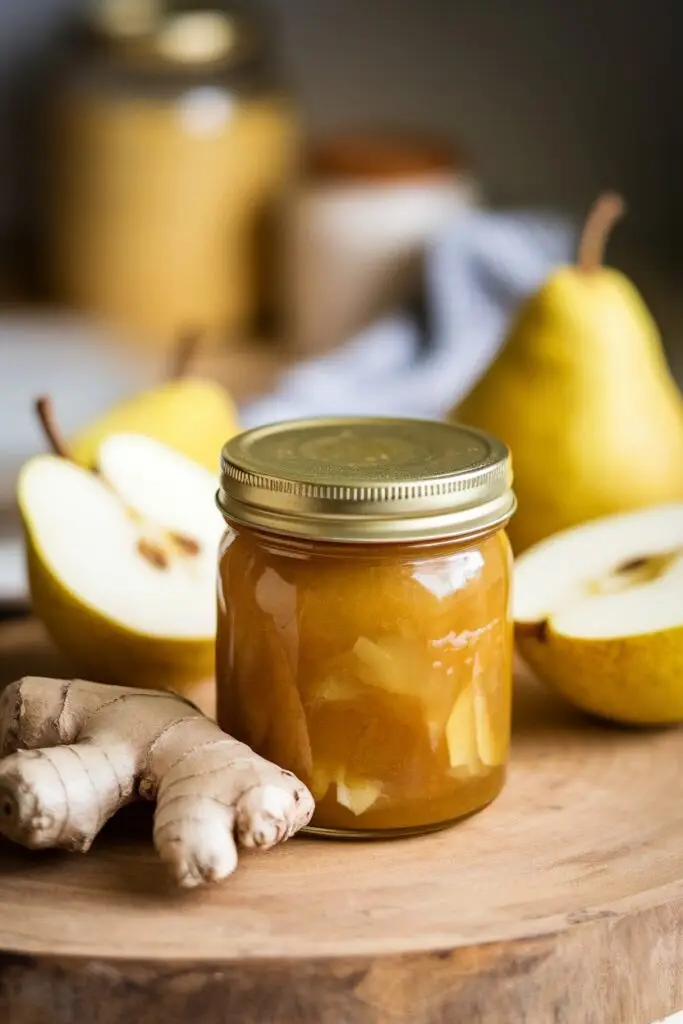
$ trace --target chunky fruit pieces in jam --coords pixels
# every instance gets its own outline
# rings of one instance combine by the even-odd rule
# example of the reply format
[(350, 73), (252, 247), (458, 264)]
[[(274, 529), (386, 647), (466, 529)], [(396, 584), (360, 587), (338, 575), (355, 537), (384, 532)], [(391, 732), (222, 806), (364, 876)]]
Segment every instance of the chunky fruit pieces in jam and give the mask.
[(344, 830), (401, 830), (452, 820), (485, 804), (501, 789), (509, 740), (512, 637), (509, 612), (510, 553), (505, 534), (498, 533), (467, 545), (356, 547), (275, 543), (245, 532), (225, 538), (221, 561), (217, 666), (220, 724), (267, 757), (297, 773), (309, 785), (318, 801), (314, 826)]

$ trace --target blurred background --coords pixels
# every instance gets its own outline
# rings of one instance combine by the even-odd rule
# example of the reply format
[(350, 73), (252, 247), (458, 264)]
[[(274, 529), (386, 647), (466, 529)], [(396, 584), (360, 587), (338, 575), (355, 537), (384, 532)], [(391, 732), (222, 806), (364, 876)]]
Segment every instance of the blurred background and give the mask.
[[(492, 198), (501, 202), (552, 202), (582, 210), (595, 191), (609, 182), (630, 197), (630, 230), (657, 231), (675, 238), (683, 213), (680, 185), (681, 143), (676, 127), (683, 95), (678, 46), (682, 14), (677, 0), (658, 0), (655, 6), (643, 0), (576, 0), (571, 4), (552, 5), (542, 0), (484, 0), (307, 0), (246, 0), (220, 6), (259, 18), (271, 34), (308, 128), (315, 132), (370, 122), (415, 127), (443, 134), (470, 147)], [(2, 189), (0, 195), (4, 239), (31, 202), (25, 188), (27, 104), (41, 94), (45, 66), (77, 18), (94, 5), (86, 0), (3, 0), (0, 11)]]
[(560, 261), (572, 258), (579, 223), (601, 189), (619, 189), (629, 212), (609, 245), (609, 261), (634, 277), (661, 326), (673, 373), (683, 380), (680, 235), (683, 224), (683, 151), (678, 123), (683, 93), (679, 43), (683, 13), (677, 0), (578, 0), (562, 6), (536, 0), (253, 0), (213, 3), (136, 0), (1, 0), (0, 16), (0, 508), (10, 509), (18, 466), (43, 443), (31, 414), (31, 396), (49, 389), (68, 433), (111, 404), (162, 379), (175, 359), (178, 334), (197, 327), (204, 339), (193, 355), (192, 372), (212, 374), (225, 383), (248, 424), (289, 414), (367, 409), (440, 414), (480, 376), (495, 352), (513, 307)]
[[(45, 265), (44, 245), (52, 179), (60, 170), (73, 180), (75, 162), (129, 160), (133, 117), (110, 126), (115, 99), (121, 107), (159, 92), (183, 94), (211, 81), (239, 93), (245, 73), (235, 66), (251, 59), (209, 40), (211, 28), (184, 27), (160, 57), (163, 18), (178, 12), (214, 10), (238, 15), (257, 38), (251, 57), (261, 66), (254, 74), (288, 89), (301, 130), (312, 139), (352, 129), (419, 133), (450, 142), (469, 155), (489, 203), (548, 205), (582, 216), (597, 191), (609, 185), (626, 195), (630, 212), (615, 244), (614, 257), (627, 262), (637, 245), (648, 248), (642, 263), (658, 262), (655, 278), (674, 265), (683, 215), (681, 139), (676, 129), (683, 93), (677, 42), (683, 14), (676, 0), (659, 0), (655, 8), (643, 0), (579, 0), (569, 5), (551, 5), (541, 0), (485, 0), (293, 0), (243, 0), (211, 4), (120, 0), (5, 0), (0, 7), (0, 258), (3, 295), (38, 284), (65, 300), (86, 288), (56, 282)], [(174, 143), (150, 111), (149, 124), (136, 141), (149, 176), (160, 170)], [(58, 100), (71, 89), (79, 94), (67, 102), (72, 134), (58, 167), (44, 133)], [(73, 232), (98, 201), (93, 197), (71, 212), (62, 233)], [(187, 172), (186, 192), (168, 193), (168, 202), (197, 201), (198, 181)], [(132, 54), (134, 32), (158, 34), (145, 53)], [(108, 184), (93, 182), (94, 189), (125, 187), (112, 166)], [(100, 130), (85, 123), (89, 99), (92, 117), (104, 122)], [(140, 166), (128, 163), (128, 173), (141, 178)]]

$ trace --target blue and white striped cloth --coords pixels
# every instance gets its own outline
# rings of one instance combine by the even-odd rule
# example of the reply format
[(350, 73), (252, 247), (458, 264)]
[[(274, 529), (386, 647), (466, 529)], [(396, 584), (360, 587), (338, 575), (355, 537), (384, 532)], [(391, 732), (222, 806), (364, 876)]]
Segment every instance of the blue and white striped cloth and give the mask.
[(439, 417), (470, 390), (496, 355), (512, 311), (526, 296), (538, 288), (553, 267), (572, 258), (577, 235), (573, 225), (559, 218), (535, 213), (501, 213), (474, 209), (448, 227), (427, 255), (424, 268), (425, 324), (419, 325), (417, 319), (399, 311), (377, 322), (336, 350), (296, 366), (285, 375), (274, 392), (245, 406), (240, 413), (245, 427), (304, 416), (361, 414)]

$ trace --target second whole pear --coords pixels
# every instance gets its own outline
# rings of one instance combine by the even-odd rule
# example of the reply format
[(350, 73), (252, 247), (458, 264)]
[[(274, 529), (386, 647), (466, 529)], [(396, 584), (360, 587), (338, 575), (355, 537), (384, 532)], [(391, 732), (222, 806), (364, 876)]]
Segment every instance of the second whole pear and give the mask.
[(598, 517), (683, 498), (683, 398), (669, 370), (657, 326), (636, 288), (624, 274), (601, 265), (606, 234), (622, 210), (617, 196), (605, 195), (598, 200), (584, 229), (577, 265), (562, 267), (521, 308), (498, 358), (478, 385), (453, 412), (453, 418), (497, 435), (511, 448), (519, 510), (508, 528), (515, 553), (561, 530)]
[(217, 380), (188, 374), (188, 368), (201, 341), (201, 334), (193, 330), (180, 336), (170, 377), (148, 391), (128, 398), (115, 405), (69, 439), (69, 450), (74, 460), (85, 468), (96, 469), (99, 449), (109, 436), (121, 433), (139, 434), (155, 440), (201, 465), (214, 474), (218, 473), (222, 445), (240, 430), (236, 407), (227, 391)]
[(103, 442), (109, 437), (123, 432), (144, 435), (169, 447), (216, 474), (220, 464), (220, 455), (223, 444), (239, 431), (236, 412), (230, 398), (218, 382), (206, 379), (189, 378), (164, 382), (154, 389), (126, 400), (106, 412), (97, 420), (70, 439), (70, 447), (77, 462), (87, 468), (96, 468), (97, 456)]

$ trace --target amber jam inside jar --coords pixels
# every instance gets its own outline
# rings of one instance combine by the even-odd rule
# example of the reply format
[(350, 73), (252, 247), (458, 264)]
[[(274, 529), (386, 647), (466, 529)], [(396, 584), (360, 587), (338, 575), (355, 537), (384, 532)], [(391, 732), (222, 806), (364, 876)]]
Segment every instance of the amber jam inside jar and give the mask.
[(337, 835), (388, 836), (439, 828), (488, 804), (502, 790), (509, 747), (512, 637), (510, 606), (511, 555), (504, 527), (514, 508), (509, 457), (504, 446), (478, 432), (431, 421), (344, 419), (303, 421), (245, 432), (225, 446), (219, 502), (229, 524), (220, 549), (217, 650), (218, 715), (221, 726), (264, 756), (297, 774), (310, 787), (317, 804), (310, 830)]

